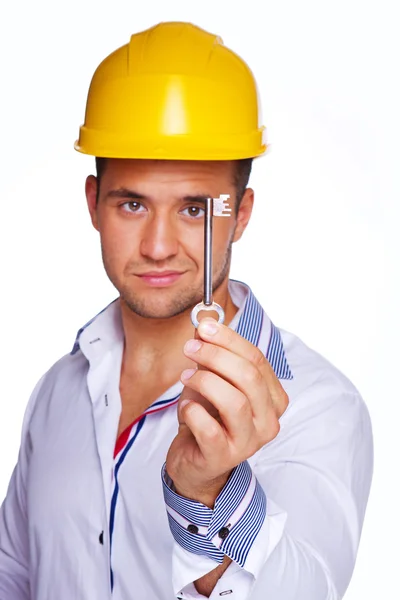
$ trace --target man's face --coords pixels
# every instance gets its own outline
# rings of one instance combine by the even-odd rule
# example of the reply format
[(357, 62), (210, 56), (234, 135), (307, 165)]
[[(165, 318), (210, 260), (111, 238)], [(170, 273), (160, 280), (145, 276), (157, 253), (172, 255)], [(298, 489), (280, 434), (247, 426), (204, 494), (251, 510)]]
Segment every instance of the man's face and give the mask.
[[(240, 238), (250, 216), (253, 199), (252, 190), (247, 190), (237, 220), (235, 216), (235, 189), (233, 179), (234, 163), (226, 161), (172, 161), (160, 160), (108, 159), (102, 176), (97, 207), (96, 200), (97, 181), (92, 175), (86, 182), (86, 192), (93, 225), (100, 233), (103, 263), (109, 278), (119, 292), (122, 299), (133, 312), (145, 318), (166, 319), (187, 311), (203, 299), (204, 225), (204, 204), (195, 197), (217, 197), (221, 194), (230, 194), (229, 204), (232, 209), (231, 217), (214, 217), (213, 222), (213, 293), (228, 279), (232, 243)], [(172, 278), (156, 280), (146, 273), (177, 272)]]

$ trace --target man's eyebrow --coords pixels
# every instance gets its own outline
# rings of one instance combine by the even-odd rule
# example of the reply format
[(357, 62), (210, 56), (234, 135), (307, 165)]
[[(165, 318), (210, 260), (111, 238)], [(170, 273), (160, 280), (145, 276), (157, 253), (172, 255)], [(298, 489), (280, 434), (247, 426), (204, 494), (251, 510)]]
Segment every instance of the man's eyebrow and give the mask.
[(207, 197), (208, 198), (213, 197), (209, 194), (201, 194), (199, 195), (188, 195), (183, 197), (182, 200), (185, 202), (193, 202), (206, 204)]
[[(139, 193), (134, 190), (122, 187), (114, 190), (109, 191), (106, 195), (106, 198), (112, 197), (115, 198), (126, 198), (142, 200), (150, 200), (150, 197)], [(188, 195), (184, 196), (181, 200), (185, 202), (193, 202), (205, 204), (207, 198), (212, 197), (210, 194), (198, 194), (194, 195)]]
[(109, 191), (106, 195), (106, 198), (112, 197), (116, 198), (120, 198), (143, 199), (148, 199), (148, 197), (133, 190), (126, 188), (122, 187), (117, 189)]

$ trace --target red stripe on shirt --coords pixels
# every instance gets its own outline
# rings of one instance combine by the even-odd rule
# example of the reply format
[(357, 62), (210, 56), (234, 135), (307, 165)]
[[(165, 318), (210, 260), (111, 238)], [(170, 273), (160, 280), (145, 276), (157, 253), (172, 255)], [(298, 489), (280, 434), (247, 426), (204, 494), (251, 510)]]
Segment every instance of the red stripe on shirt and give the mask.
[(124, 431), (120, 434), (116, 442), (114, 453), (114, 460), (117, 455), (121, 452), (127, 443), (129, 439), (131, 431), (135, 424), (140, 421), (143, 417), (166, 409), (173, 405), (178, 403), (179, 398), (170, 404), (165, 405), (156, 409), (146, 411), (141, 415), (134, 420), (131, 424), (126, 427)]

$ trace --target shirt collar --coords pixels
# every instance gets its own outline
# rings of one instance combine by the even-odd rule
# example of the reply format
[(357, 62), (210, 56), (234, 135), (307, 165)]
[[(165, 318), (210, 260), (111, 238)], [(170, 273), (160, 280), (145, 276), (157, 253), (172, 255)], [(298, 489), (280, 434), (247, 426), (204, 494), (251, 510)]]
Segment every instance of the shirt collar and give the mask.
[(76, 354), (80, 349), (89, 361), (94, 354), (98, 355), (118, 344), (122, 343), (124, 339), (124, 335), (120, 307), (119, 296), (103, 309), (83, 326), (78, 331), (71, 354), (72, 355)]
[[(239, 309), (229, 326), (235, 330), (254, 345), (259, 346), (266, 356), (278, 378), (283, 379), (292, 379), (293, 377), (285, 355), (283, 344), (279, 330), (271, 321), (256, 298), (248, 285), (240, 281), (230, 279), (228, 283), (228, 289), (234, 303)], [(124, 340), (124, 334), (118, 297), (78, 330), (71, 356), (81, 350), (88, 360), (103, 354), (106, 350), (111, 349), (116, 345), (122, 345)], [(259, 342), (264, 339), (264, 343)]]

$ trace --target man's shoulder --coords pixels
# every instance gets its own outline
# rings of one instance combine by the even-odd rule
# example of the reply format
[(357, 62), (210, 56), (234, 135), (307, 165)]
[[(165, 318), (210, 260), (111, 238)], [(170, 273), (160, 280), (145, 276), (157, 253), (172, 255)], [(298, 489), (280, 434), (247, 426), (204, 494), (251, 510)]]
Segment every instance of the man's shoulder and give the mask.
[(79, 348), (73, 352), (66, 353), (57, 360), (48, 370), (47, 374), (55, 377), (66, 374), (71, 375), (75, 373), (82, 372), (86, 371), (88, 366), (88, 360)]
[(332, 395), (352, 396), (361, 398), (360, 392), (351, 380), (336, 366), (320, 353), (306, 344), (302, 339), (293, 333), (282, 328), (278, 328), (281, 338), (287, 362), (293, 376), (289, 386), (294, 397), (305, 393), (312, 394), (312, 393), (321, 394), (325, 397)]
[[(81, 349), (81, 340), (85, 335), (93, 326), (97, 327), (97, 332), (99, 328), (104, 328), (104, 322), (109, 332), (117, 327), (118, 315), (118, 305), (117, 303), (118, 297), (105, 306), (85, 323), (77, 332), (73, 346), (71, 351), (60, 357), (49, 369), (45, 375), (46, 381), (54, 381), (60, 378), (68, 378), (71, 382), (76, 377), (86, 374), (89, 366), (89, 357), (85, 355), (87, 353)], [(111, 339), (111, 335), (107, 336)]]
[(288, 396), (289, 404), (287, 409), (280, 419), (281, 427), (285, 431), (285, 435), (281, 434), (280, 439), (285, 440), (295, 432), (301, 435), (311, 436), (315, 441), (320, 440), (325, 436), (325, 441), (336, 435), (349, 440), (353, 436), (362, 436), (372, 448), (372, 425), (368, 405), (356, 385), (337, 367), (321, 354), (310, 347), (299, 337), (292, 333), (283, 329), (279, 330), (285, 354), (292, 376), (291, 380), (280, 380)]
[(79, 349), (74, 353), (69, 353), (62, 356), (44, 373), (36, 387), (36, 395), (40, 395), (47, 390), (52, 390), (56, 387), (62, 386), (67, 382), (69, 386), (73, 386), (75, 382), (80, 382), (87, 372), (89, 364), (86, 358)]
[(70, 353), (66, 354), (56, 361), (40, 378), (33, 389), (25, 409), (22, 430), (24, 436), (24, 433), (30, 425), (32, 419), (35, 414), (43, 414), (47, 409), (53, 398), (59, 397), (62, 401), (66, 388), (72, 394), (75, 386), (79, 387), (87, 372), (88, 368), (88, 361), (80, 351), (74, 354)]

